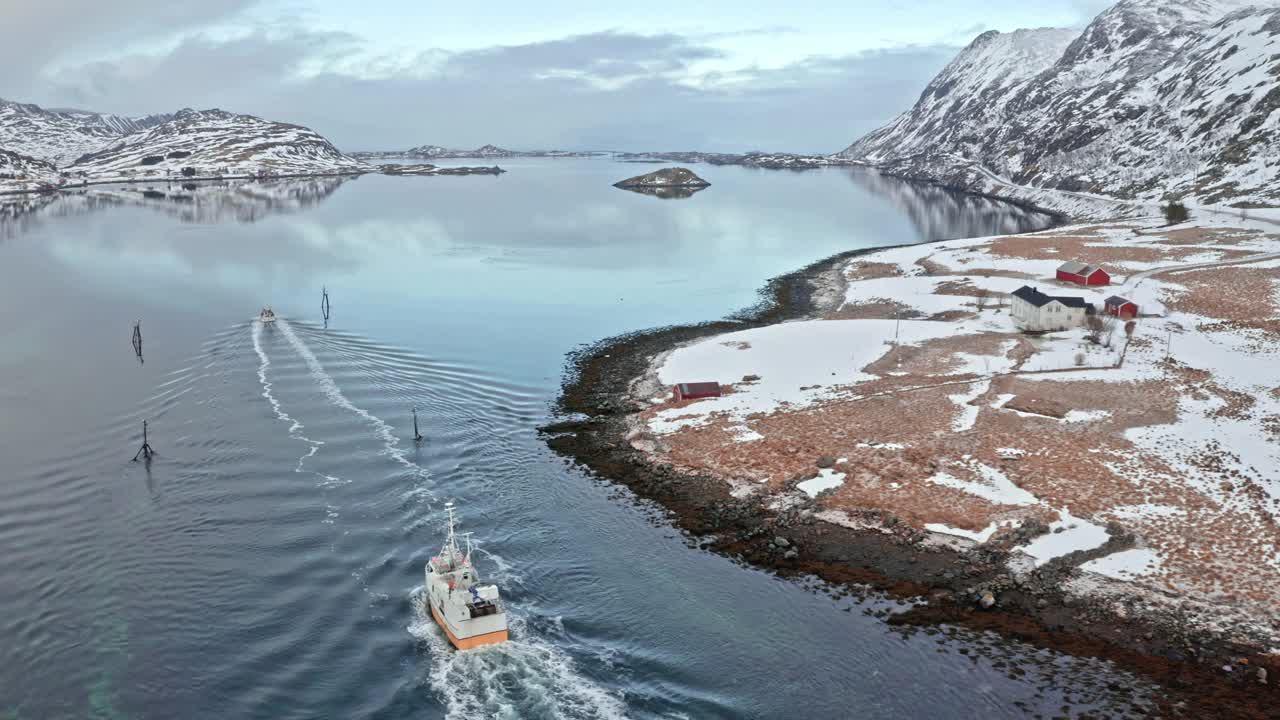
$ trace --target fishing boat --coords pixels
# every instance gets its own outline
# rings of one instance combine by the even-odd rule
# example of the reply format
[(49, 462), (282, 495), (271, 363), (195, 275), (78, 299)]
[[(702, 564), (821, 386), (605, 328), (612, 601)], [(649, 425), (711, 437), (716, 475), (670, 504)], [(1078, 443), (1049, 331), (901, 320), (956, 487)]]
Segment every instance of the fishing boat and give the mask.
[(425, 568), (426, 589), (432, 616), (444, 631), (452, 645), (460, 651), (508, 641), (508, 618), (496, 585), (481, 583), (472, 561), (471, 533), (463, 534), (465, 550), (459, 548), (455, 531), (454, 503), (450, 502), (445, 505), (448, 513), (448, 533), (440, 553), (429, 560)]
[(259, 320), (264, 324), (274, 323), (276, 318), (272, 309), (268, 306), (261, 309), (259, 316)]

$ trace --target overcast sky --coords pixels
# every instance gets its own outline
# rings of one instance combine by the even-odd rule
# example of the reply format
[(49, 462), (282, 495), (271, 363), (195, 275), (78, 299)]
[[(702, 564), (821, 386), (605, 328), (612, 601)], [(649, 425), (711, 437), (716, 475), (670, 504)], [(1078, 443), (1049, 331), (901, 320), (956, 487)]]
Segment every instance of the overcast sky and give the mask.
[(0, 0), (0, 98), (132, 115), (192, 108), (218, 107), (311, 126), (346, 150), (395, 149), (428, 143), (470, 148), (489, 142), (521, 149), (555, 148), (836, 151), (908, 107), (933, 75), (965, 44), (983, 30), (1028, 27), (1080, 27), (1107, 5), (1107, 0), (868, 0), (857, 1), (650, 0), (640, 3), (573, 3), (562, 0), (445, 3), (426, 0)]

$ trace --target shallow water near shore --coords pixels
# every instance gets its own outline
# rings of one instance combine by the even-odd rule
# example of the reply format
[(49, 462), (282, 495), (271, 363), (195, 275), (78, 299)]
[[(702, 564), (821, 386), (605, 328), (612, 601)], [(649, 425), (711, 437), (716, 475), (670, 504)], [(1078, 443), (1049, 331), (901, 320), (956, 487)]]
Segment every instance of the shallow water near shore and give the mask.
[[(1153, 690), (1103, 662), (1076, 659), (967, 631), (901, 633), (869, 613), (905, 608), (894, 601), (836, 597), (817, 584), (782, 580), (693, 547), (652, 508), (553, 455), (534, 428), (550, 419), (568, 351), (612, 335), (654, 326), (716, 319), (753, 303), (766, 279), (849, 249), (1034, 229), (1048, 220), (1015, 208), (842, 168), (801, 173), (693, 166), (713, 186), (689, 198), (665, 200), (610, 188), (636, 166), (601, 160), (514, 160), (501, 177), (321, 179), (216, 188), (105, 188), (8, 205), (0, 225), (0, 718), (184, 718), (1009, 717), (1137, 714)], [(477, 533), (480, 571), (501, 584), (512, 614), (513, 643), (455, 654), (419, 605), (423, 562), (439, 547), (445, 500), (459, 502), (462, 528)], [(145, 419), (158, 457), (131, 464)], [(251, 320), (262, 304), (272, 304), (282, 320), (266, 328)], [(330, 293), (334, 313), (326, 328), (318, 312), (322, 286)], [(127, 342), (137, 320), (143, 324), (143, 363)], [(417, 407), (426, 442), (414, 444), (410, 411)]]

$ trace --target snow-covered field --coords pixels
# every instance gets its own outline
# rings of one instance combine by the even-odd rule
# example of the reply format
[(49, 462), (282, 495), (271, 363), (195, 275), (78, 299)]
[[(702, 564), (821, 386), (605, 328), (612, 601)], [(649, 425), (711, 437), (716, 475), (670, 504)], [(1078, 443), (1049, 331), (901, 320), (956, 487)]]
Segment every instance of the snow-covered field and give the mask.
[[(1280, 617), (1280, 364), (1280, 237), (1269, 224), (1211, 216), (1171, 228), (1153, 218), (1062, 228), (1030, 235), (952, 241), (881, 251), (848, 262), (844, 303), (821, 317), (706, 338), (668, 353), (653, 370), (659, 386), (712, 380), (728, 386), (723, 397), (671, 403), (668, 392), (649, 398), (641, 432), (667, 463), (731, 480), (737, 495), (760, 494), (776, 504), (811, 498), (820, 516), (841, 517), (864, 510), (884, 511), (955, 542), (985, 543), (1034, 522), (1048, 531), (1018, 545), (1013, 554), (1032, 566), (1069, 562), (1102, 583), (1122, 581), (1151, 593), (1232, 607), (1249, 616)], [(1083, 296), (1100, 307), (1107, 296), (1123, 295), (1142, 306), (1131, 339), (1120, 322), (1096, 343), (1080, 328), (1031, 338), (1018, 332), (1008, 314), (1008, 294), (1027, 283), (1055, 295)], [(1067, 259), (1101, 265), (1113, 273), (1113, 286), (1085, 289), (1054, 280), (1056, 266)]]

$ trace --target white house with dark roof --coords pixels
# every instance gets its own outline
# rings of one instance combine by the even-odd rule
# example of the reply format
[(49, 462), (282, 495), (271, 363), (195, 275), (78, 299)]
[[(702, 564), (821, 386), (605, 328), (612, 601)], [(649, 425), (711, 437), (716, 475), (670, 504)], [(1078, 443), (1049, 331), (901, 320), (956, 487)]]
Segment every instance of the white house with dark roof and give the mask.
[(1037, 332), (1063, 330), (1084, 325), (1088, 316), (1095, 312), (1094, 306), (1081, 297), (1049, 296), (1030, 286), (1023, 286), (1011, 295), (1010, 312), (1016, 326), (1021, 330)]

